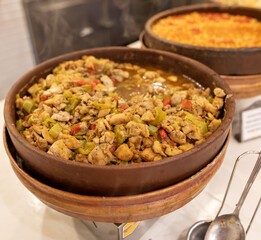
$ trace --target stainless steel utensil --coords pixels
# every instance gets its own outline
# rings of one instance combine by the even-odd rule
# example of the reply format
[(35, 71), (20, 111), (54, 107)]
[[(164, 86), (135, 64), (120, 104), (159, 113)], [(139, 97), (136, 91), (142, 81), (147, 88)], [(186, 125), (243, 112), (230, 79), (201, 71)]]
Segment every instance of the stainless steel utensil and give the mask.
[[(261, 152), (252, 151), (248, 151), (240, 155), (237, 159), (234, 165), (232, 172), (225, 194), (223, 201), (214, 221), (208, 221), (204, 220), (197, 222), (193, 225), (191, 227), (188, 232), (187, 236), (187, 240), (221, 240), (219, 239), (226, 240), (244, 240), (245, 236), (249, 229), (260, 204), (260, 200), (249, 224), (246, 233), (243, 227), (239, 219), (239, 212), (248, 193), (261, 167)], [(259, 156), (246, 185), (236, 208), (232, 214), (228, 214), (220, 216), (219, 215), (222, 209), (228, 193), (234, 174), (237, 165), (240, 159), (248, 154), (259, 154)]]

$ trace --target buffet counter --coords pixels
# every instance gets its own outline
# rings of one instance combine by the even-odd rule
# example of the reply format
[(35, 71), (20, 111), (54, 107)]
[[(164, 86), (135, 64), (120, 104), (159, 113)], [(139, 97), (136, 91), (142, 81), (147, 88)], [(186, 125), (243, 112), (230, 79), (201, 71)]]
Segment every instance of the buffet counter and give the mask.
[[(0, 137), (1, 141), (0, 148), (2, 155), (0, 163), (0, 210), (1, 214), (0, 227), (0, 238), (7, 240), (26, 239), (31, 240), (53, 239), (57, 240), (62, 239), (84, 239), (93, 240), (104, 239), (108, 240), (110, 236), (104, 236), (104, 238), (98, 238), (88, 229), (83, 221), (62, 214), (46, 206), (24, 187), (15, 175), (10, 164), (3, 145), (3, 131), (4, 121), (3, 114), (4, 100), (0, 100)], [(171, 240), (185, 240), (187, 232), (191, 225), (200, 220), (213, 220), (221, 204), (230, 175), (235, 161), (238, 156), (244, 152), (250, 150), (261, 151), (261, 139), (259, 138), (242, 143), (239, 143), (234, 137), (234, 128), (224, 161), (217, 173), (210, 181), (206, 188), (193, 200), (183, 207), (169, 214), (163, 216), (156, 219), (152, 226), (146, 230), (140, 240), (156, 239)], [(229, 193), (226, 203), (221, 213), (231, 213), (234, 209), (257, 158), (253, 156), (247, 156), (239, 162)], [(245, 228), (246, 229), (260, 197), (261, 176), (259, 174), (252, 187), (240, 213), (240, 218)], [(256, 240), (260, 239), (261, 233), (261, 212), (259, 209), (247, 235), (247, 239)], [(244, 99), (237, 100), (236, 116), (241, 109), (243, 109), (257, 100), (261, 100), (261, 95), (254, 98)]]

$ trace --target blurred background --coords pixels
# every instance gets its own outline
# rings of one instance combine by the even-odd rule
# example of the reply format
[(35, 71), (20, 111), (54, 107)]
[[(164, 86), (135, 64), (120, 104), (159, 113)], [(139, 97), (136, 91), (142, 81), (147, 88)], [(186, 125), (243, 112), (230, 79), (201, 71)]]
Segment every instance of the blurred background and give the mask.
[(129, 44), (138, 40), (140, 32), (143, 30), (146, 20), (153, 15), (164, 10), (180, 6), (206, 2), (202, 0), (0, 0), (0, 99), (3, 99), (14, 82), (35, 65), (49, 58), (65, 53), (82, 49), (105, 46), (124, 46)]

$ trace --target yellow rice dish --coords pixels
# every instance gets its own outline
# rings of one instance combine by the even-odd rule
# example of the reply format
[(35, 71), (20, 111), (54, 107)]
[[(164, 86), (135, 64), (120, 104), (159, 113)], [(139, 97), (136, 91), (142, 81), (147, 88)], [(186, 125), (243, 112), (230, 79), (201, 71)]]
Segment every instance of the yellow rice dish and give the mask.
[(254, 18), (241, 15), (233, 15), (226, 13), (206, 13), (192, 12), (192, 13), (180, 15), (174, 15), (163, 18), (156, 22), (152, 27), (152, 31), (157, 35), (165, 39), (176, 42), (186, 44), (206, 47), (229, 48), (238, 48), (261, 47), (261, 22)]

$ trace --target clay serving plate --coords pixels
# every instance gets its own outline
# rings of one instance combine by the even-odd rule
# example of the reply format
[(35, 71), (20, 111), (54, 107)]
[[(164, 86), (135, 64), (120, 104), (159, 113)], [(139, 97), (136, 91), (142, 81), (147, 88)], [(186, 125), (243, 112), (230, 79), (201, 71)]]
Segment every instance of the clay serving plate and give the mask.
[[(122, 47), (108, 47), (80, 51), (71, 53), (54, 58), (40, 64), (28, 72), (17, 81), (10, 90), (5, 100), (4, 113), (6, 126), (12, 141), (17, 152), (23, 160), (26, 171), (32, 176), (53, 187), (71, 192), (99, 196), (113, 196), (137, 194), (151, 191), (172, 185), (177, 182), (190, 176), (198, 171), (209, 163), (220, 150), (228, 134), (235, 108), (235, 104), (230, 89), (226, 83), (220, 79), (219, 75), (204, 65), (194, 60), (174, 54), (162, 51), (155, 50), (133, 49)], [(184, 153), (155, 162), (132, 165), (108, 166), (100, 166), (64, 160), (49, 154), (33, 146), (24, 139), (19, 133), (15, 126), (16, 116), (15, 101), (17, 92), (23, 97), (27, 88), (40, 78), (46, 76), (58, 64), (67, 60), (75, 60), (84, 55), (92, 55), (98, 57), (109, 58), (114, 61), (148, 65), (175, 72), (177, 74), (183, 74), (195, 80), (204, 87), (209, 87), (213, 90), (216, 87), (220, 87), (230, 96), (226, 100), (224, 108), (223, 120), (221, 126), (203, 143)]]
[(153, 33), (151, 29), (152, 25), (160, 19), (172, 15), (177, 15), (184, 14), (196, 11), (199, 12), (212, 12), (236, 14), (248, 16), (261, 20), (261, 9), (250, 8), (237, 6), (230, 6), (218, 4), (210, 4), (201, 4), (181, 7), (168, 10), (157, 14), (153, 16), (146, 22), (144, 40), (146, 46), (150, 48), (164, 50), (180, 54), (197, 60), (205, 64), (221, 75), (243, 75), (260, 74), (261, 72), (260, 66), (261, 58), (261, 47), (243, 48), (234, 49), (232, 48), (220, 48), (196, 46), (170, 41), (160, 37)]
[(139, 221), (148, 219), (158, 217), (176, 210), (189, 202), (197, 196), (204, 188), (217, 171), (222, 164), (229, 141), (231, 131), (220, 151), (204, 168), (190, 177), (178, 183), (171, 186), (147, 193), (128, 196), (105, 197), (101, 196), (91, 196), (72, 193), (54, 188), (30, 176), (23, 168), (23, 160), (17, 154), (11, 141), (8, 133), (5, 127), (3, 137), (4, 145), (12, 167), (16, 175), (26, 188), (34, 194), (37, 198), (50, 207), (60, 212), (68, 215), (74, 217), (87, 220), (103, 222), (120, 223), (134, 221)]

